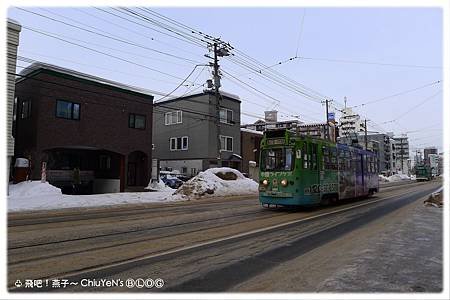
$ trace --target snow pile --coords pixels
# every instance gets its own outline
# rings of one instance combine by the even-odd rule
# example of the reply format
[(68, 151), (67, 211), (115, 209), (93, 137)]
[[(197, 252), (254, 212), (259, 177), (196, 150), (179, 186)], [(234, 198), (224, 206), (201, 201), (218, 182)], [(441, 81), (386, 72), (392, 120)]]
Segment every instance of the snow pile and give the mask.
[(172, 192), (175, 190), (167, 186), (166, 185), (160, 178), (159, 181), (160, 182), (153, 182), (149, 183), (149, 185), (145, 188), (152, 191), (159, 191)]
[(212, 197), (246, 195), (253, 195), (258, 193), (258, 183), (246, 177), (238, 171), (231, 168), (224, 167), (220, 168), (212, 168), (199, 173), (199, 174), (183, 184), (180, 188), (175, 191), (174, 196), (175, 199), (192, 199), (200, 198), (205, 196)]
[(46, 210), (70, 208), (92, 207), (131, 204), (156, 203), (164, 202), (179, 201), (185, 199), (175, 199), (172, 197), (173, 189), (165, 189), (161, 191), (151, 192), (110, 193), (106, 194), (82, 195), (66, 195), (62, 194), (60, 189), (53, 186), (47, 183), (42, 183), (39, 181), (24, 182), (9, 186), (8, 207), (8, 212), (38, 210)]
[(40, 181), (25, 181), (20, 183), (9, 185), (9, 198), (26, 198), (39, 196), (54, 197), (62, 196), (61, 189), (51, 185), (47, 182), (43, 183)]
[(411, 180), (412, 179), (408, 176), (404, 174), (394, 174), (394, 175), (387, 177), (390, 183), (391, 182), (395, 182), (407, 180)]
[(379, 174), (378, 177), (379, 175), (379, 181), (382, 182), (389, 182), (389, 181), (388, 177), (387, 177), (383, 175)]

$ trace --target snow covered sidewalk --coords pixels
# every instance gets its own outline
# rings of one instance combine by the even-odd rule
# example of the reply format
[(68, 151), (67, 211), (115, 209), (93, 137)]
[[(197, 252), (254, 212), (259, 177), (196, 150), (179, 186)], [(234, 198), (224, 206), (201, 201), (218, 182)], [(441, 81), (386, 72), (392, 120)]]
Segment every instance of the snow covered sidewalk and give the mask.
[(53, 186), (48, 183), (41, 183), (40, 181), (24, 182), (9, 186), (8, 207), (8, 212), (39, 210), (49, 210), (71, 208), (93, 207), (131, 204), (158, 203), (180, 201), (185, 201), (202, 198), (257, 195), (258, 191), (258, 184), (252, 180), (244, 177), (239, 171), (229, 168), (213, 168), (200, 173), (185, 183), (177, 190), (167, 187), (161, 182), (147, 187), (153, 191), (147, 192), (113, 193), (88, 195), (64, 195), (59, 188)]

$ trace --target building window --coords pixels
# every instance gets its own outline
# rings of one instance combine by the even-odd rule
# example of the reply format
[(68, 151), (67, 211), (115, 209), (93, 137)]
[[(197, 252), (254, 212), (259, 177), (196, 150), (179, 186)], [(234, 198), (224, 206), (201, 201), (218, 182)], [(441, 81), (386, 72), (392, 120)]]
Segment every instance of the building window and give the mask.
[(182, 122), (182, 111), (172, 111), (174, 112), (169, 112), (165, 113), (165, 125), (181, 124)]
[(99, 168), (102, 170), (109, 170), (111, 167), (111, 157), (107, 155), (100, 155), (99, 158)]
[(182, 172), (181, 173), (185, 175), (186, 173), (187, 175), (187, 167), (182, 167)]
[(222, 123), (229, 124), (233, 124), (233, 111), (229, 109), (224, 108), (220, 108), (220, 122)]
[(146, 116), (144, 115), (134, 114), (130, 114), (129, 117), (129, 128), (141, 129), (145, 129), (146, 125)]
[(80, 104), (61, 100), (57, 100), (56, 117), (61, 118), (67, 119), (78, 120), (80, 119)]
[(222, 136), (222, 134), (220, 137), (221, 151), (228, 151), (232, 152), (233, 150), (233, 137), (226, 136)]
[(182, 137), (174, 137), (170, 138), (170, 149), (171, 151), (184, 150), (188, 150), (188, 137), (186, 136)]
[(197, 174), (197, 169), (195, 168), (191, 168), (191, 176), (196, 176)]
[(26, 100), (22, 102), (22, 108), (21, 119), (26, 119), (31, 117), (31, 102), (30, 100)]

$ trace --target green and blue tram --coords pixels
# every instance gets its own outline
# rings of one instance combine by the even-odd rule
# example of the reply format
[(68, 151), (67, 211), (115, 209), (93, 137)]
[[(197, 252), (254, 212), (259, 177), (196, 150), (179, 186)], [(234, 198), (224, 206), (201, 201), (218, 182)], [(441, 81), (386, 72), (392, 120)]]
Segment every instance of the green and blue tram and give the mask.
[(423, 164), (419, 164), (415, 166), (415, 169), (416, 181), (430, 181), (432, 178), (431, 169), (430, 167)]
[(368, 196), (379, 191), (377, 158), (373, 152), (350, 146), (331, 142), (327, 140), (313, 138), (309, 136), (297, 135), (294, 131), (286, 130), (278, 130), (266, 131), (261, 143), (259, 198), (262, 205), (301, 206), (311, 206), (333, 202), (345, 199)]

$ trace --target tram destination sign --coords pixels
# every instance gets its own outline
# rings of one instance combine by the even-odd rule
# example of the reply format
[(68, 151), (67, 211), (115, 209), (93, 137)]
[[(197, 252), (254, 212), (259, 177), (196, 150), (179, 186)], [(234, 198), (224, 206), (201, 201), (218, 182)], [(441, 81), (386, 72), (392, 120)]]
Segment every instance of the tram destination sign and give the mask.
[(274, 145), (283, 144), (285, 143), (285, 139), (283, 138), (278, 138), (276, 139), (268, 139), (267, 141), (267, 145)]

